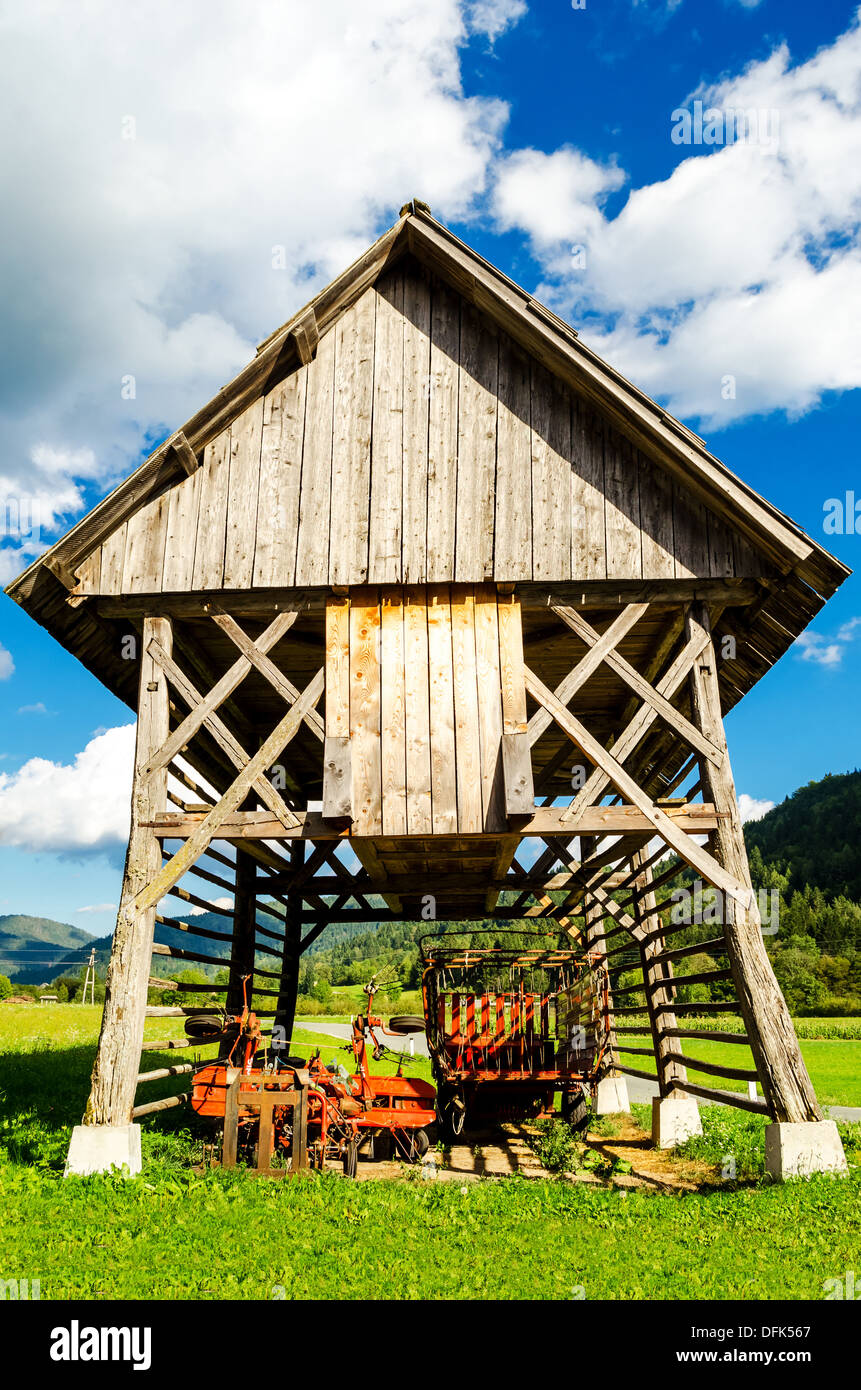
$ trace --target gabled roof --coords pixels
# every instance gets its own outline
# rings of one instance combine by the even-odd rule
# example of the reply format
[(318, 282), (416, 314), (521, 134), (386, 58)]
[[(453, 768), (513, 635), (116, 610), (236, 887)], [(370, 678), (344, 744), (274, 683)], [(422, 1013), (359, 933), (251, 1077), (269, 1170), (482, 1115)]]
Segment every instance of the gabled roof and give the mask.
[(536, 359), (598, 409), (621, 433), (744, 536), (782, 574), (793, 572), (823, 598), (829, 597), (850, 571), (710, 453), (702, 439), (659, 406), (579, 340), (578, 333), (436, 221), (425, 204), (413, 201), (404, 208), (398, 221), (353, 264), (260, 345), (253, 361), (53, 546), (7, 587), (6, 593), (26, 607), (40, 570), (48, 569), (69, 588), (74, 587), (76, 570), (91, 552), (127, 518), (196, 467), (205, 446), (253, 401), (314, 354), (317, 341), (389, 266), (408, 252), (488, 317)]

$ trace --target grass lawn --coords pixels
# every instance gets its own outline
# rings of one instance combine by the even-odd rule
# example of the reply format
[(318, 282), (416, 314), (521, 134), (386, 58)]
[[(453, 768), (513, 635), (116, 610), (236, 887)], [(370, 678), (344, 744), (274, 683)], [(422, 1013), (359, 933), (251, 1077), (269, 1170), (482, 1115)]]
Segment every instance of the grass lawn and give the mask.
[[(757, 1180), (678, 1196), (518, 1177), (469, 1183), (411, 1180), (352, 1183), (332, 1173), (295, 1181), (257, 1181), (239, 1172), (192, 1172), (202, 1142), (183, 1111), (143, 1121), (144, 1175), (132, 1181), (107, 1177), (61, 1180), (70, 1128), (84, 1108), (100, 1010), (71, 1005), (48, 1008), (0, 1005), (0, 1205), (0, 1268), (4, 1278), (40, 1278), (43, 1298), (487, 1298), (569, 1299), (581, 1286), (587, 1299), (820, 1299), (824, 1280), (861, 1267), (861, 1169), (854, 1165), (848, 1180), (815, 1179), (772, 1188)], [(761, 1156), (762, 1120), (718, 1107), (702, 1107), (706, 1137), (693, 1143), (708, 1163), (737, 1150), (740, 1173), (756, 1172)], [(163, 1039), (177, 1029), (174, 1020), (149, 1020), (147, 1035)], [(325, 1049), (339, 1045), (310, 1027), (301, 1032)], [(846, 1145), (856, 1165), (861, 1159), (861, 1130)], [(833, 1057), (827, 1064), (839, 1100), (845, 1097)], [(415, 1058), (409, 1070), (424, 1075), (427, 1062)]]

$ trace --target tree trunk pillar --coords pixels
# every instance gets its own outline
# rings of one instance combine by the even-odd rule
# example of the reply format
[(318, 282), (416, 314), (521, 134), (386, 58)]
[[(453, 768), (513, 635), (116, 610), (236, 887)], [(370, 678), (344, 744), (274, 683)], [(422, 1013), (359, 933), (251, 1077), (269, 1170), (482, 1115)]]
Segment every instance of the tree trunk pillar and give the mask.
[(154, 638), (169, 655), (172, 650), (172, 627), (168, 617), (145, 617), (143, 621), (135, 758), (130, 833), (119, 909), (107, 975), (105, 1005), (85, 1121), (85, 1125), (128, 1125), (131, 1119), (141, 1055), (156, 912), (156, 905), (137, 913), (133, 904), (138, 893), (156, 877), (162, 866), (162, 843), (146, 823), (166, 809), (167, 767), (145, 778), (142, 771), (169, 735), (169, 698), (166, 676), (146, 650)]
[[(719, 768), (703, 757), (700, 764), (704, 800), (713, 802), (720, 819), (713, 835), (713, 856), (742, 885), (739, 897), (725, 895), (724, 928), (727, 948), (740, 1008), (768, 1108), (775, 1121), (796, 1123), (823, 1119), (822, 1113), (804, 1063), (788, 1008), (776, 979), (762, 939), (760, 916), (752, 888), (745, 844), (723, 724), (714, 645), (710, 636), (691, 672), (692, 711), (695, 724), (724, 755)], [(709, 609), (703, 604), (692, 604), (686, 619), (687, 638), (710, 633)]]

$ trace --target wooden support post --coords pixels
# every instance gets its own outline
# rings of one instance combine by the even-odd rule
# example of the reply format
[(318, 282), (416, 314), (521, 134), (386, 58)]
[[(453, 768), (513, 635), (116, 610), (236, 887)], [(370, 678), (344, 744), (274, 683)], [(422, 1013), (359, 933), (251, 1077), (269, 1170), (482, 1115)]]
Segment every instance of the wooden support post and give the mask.
[[(256, 940), (257, 868), (255, 861), (242, 849), (237, 847), (236, 858), (233, 935), (226, 1002), (226, 1011), (231, 1014), (241, 1014), (245, 997), (250, 1007), (252, 1003)], [(243, 976), (251, 976), (245, 994), (243, 990)]]
[[(676, 1082), (687, 1080), (686, 1067), (670, 1058), (675, 1046), (667, 1035), (666, 1029), (675, 1029), (677, 1025), (672, 1006), (672, 963), (664, 958), (664, 939), (653, 935), (639, 945), (647, 1005), (652, 1032), (661, 1098), (671, 1094)], [(659, 923), (655, 912), (657, 901), (652, 886), (652, 872), (650, 867), (645, 867), (646, 851), (640, 850), (633, 855), (632, 864), (640, 870), (634, 883), (639, 892), (635, 895), (632, 913), (639, 926), (644, 913), (651, 933)]]
[[(607, 955), (603, 926), (605, 915), (604, 909), (593, 894), (587, 890), (583, 901), (586, 949), (602, 956)], [(606, 1063), (604, 1074), (617, 1075), (618, 1060), (617, 1043), (614, 1025), (614, 1013), (612, 991), (609, 991), (609, 1006), (610, 1034), (605, 1055)], [(581, 860), (585, 862), (595, 851), (597, 841), (590, 837), (580, 837)]]
[(713, 802), (720, 819), (712, 835), (714, 858), (750, 893), (746, 902), (741, 895), (724, 894), (725, 937), (736, 991), (765, 1098), (773, 1119), (783, 1122), (804, 1122), (823, 1118), (801, 1054), (790, 1013), (777, 982), (762, 939), (760, 917), (752, 889), (742, 827), (723, 726), (715, 649), (711, 640), (708, 608), (700, 603), (691, 605), (686, 621), (688, 637), (703, 639), (702, 651), (691, 672), (692, 714), (701, 731), (725, 753), (718, 766), (704, 757), (700, 762), (704, 797)]
[(136, 911), (135, 897), (157, 876), (162, 866), (161, 842), (150, 827), (155, 816), (165, 811), (168, 769), (162, 768), (145, 776), (145, 768), (169, 735), (169, 694), (166, 676), (147, 651), (154, 640), (169, 654), (172, 648), (172, 630), (169, 618), (144, 617), (140, 662), (138, 712), (130, 833), (119, 910), (107, 976), (105, 1006), (84, 1124), (127, 1125), (131, 1118), (141, 1054), (156, 911), (156, 904)]
[[(287, 906), (285, 918), (285, 936), (277, 1006), (274, 1022), (276, 1026), (284, 1029), (283, 1037), (291, 1039), (294, 1025), (301, 954), (302, 916), (302, 892), (298, 889), (287, 894)], [(291, 868), (296, 874), (302, 869), (304, 846), (302, 841), (290, 844), (289, 856)]]

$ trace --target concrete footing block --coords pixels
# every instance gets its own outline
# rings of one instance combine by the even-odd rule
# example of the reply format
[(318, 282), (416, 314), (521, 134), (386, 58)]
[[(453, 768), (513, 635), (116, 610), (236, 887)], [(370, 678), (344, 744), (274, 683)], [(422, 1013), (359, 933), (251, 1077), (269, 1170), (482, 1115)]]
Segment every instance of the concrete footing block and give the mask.
[(107, 1172), (113, 1169), (127, 1169), (130, 1177), (142, 1172), (140, 1125), (131, 1123), (126, 1125), (77, 1125), (73, 1130), (64, 1175), (88, 1175)]
[(601, 1115), (625, 1112), (630, 1112), (630, 1105), (626, 1080), (623, 1076), (604, 1076), (597, 1082), (594, 1110), (595, 1115)]
[(652, 1139), (654, 1146), (660, 1149), (671, 1149), (679, 1146), (691, 1138), (703, 1134), (698, 1105), (694, 1097), (674, 1095), (664, 1098), (654, 1097), (652, 1104)]
[(765, 1170), (777, 1181), (798, 1177), (806, 1177), (818, 1172), (840, 1174), (849, 1171), (837, 1127), (833, 1120), (795, 1123), (779, 1122), (767, 1124), (765, 1132)]

